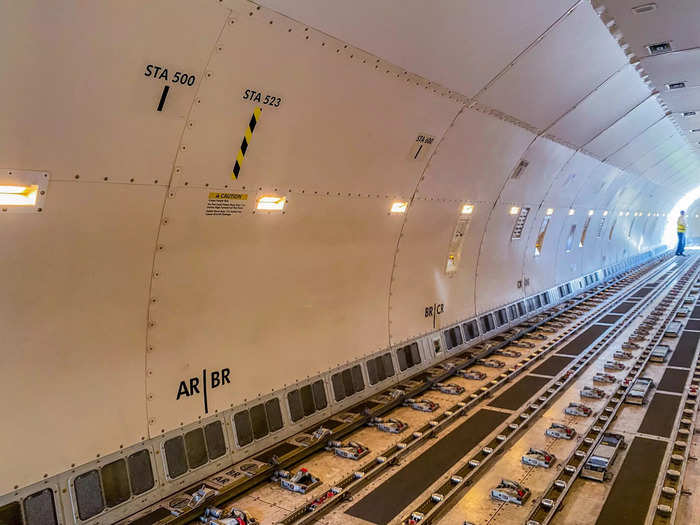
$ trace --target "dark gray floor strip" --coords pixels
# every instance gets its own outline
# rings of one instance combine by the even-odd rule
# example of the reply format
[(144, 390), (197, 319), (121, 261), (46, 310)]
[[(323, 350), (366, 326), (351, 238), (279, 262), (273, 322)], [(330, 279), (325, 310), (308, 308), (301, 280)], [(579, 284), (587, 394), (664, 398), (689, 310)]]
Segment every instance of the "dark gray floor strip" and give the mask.
[(545, 361), (534, 369), (531, 373), (547, 376), (555, 376), (562, 370), (572, 362), (573, 358), (574, 357), (554, 355), (545, 360)]
[(635, 306), (636, 302), (623, 302), (610, 312), (616, 314), (624, 314), (626, 313)]
[(667, 368), (662, 378), (657, 387), (658, 390), (681, 393), (684, 389), (689, 372), (689, 369)]
[(614, 324), (620, 319), (621, 315), (619, 314), (609, 314), (604, 316), (596, 321), (597, 323)]
[(700, 338), (700, 333), (696, 332), (683, 332), (680, 337), (677, 345), (668, 363), (670, 366), (687, 367), (691, 366)]
[(595, 525), (643, 524), (653, 493), (667, 444), (660, 441), (637, 437), (633, 441), (597, 520)]
[(451, 467), (462, 458), (509, 416), (509, 414), (486, 409), (482, 409), (477, 412), (383, 483), (346, 511), (350, 515), (380, 525), (387, 524)]
[(669, 438), (671, 434), (681, 398), (677, 395), (665, 394), (657, 392), (653, 397), (640, 426), (637, 432)]
[(605, 325), (600, 325), (594, 324), (578, 336), (573, 339), (560, 350), (555, 353), (558, 355), (563, 355), (576, 356), (584, 351), (599, 337), (612, 327)]
[(531, 397), (552, 379), (551, 377), (533, 376), (527, 375), (515, 383), (488, 404), (491, 406), (513, 410), (520, 407)]

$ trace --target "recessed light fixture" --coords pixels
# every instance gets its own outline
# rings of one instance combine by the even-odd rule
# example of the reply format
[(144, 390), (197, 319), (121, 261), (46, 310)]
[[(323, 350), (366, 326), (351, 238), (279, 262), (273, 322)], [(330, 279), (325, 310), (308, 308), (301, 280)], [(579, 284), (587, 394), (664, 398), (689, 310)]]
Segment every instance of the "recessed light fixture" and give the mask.
[(546, 215), (549, 216), (553, 215), (554, 211), (554, 209), (552, 208), (548, 208), (546, 211)]
[(630, 212), (628, 210), (625, 215), (625, 216), (629, 216)]
[(608, 214), (608, 210), (604, 210), (603, 215), (603, 216), (607, 216)]
[(407, 202), (403, 202), (399, 201), (392, 203), (392, 205), (390, 211), (392, 213), (405, 213), (405, 212), (407, 208)]
[(511, 215), (515, 215), (519, 213), (520, 211), (520, 207), (516, 206), (512, 206), (509, 211), (510, 216)]
[(623, 216), (624, 214), (623, 210), (622, 212), (621, 210), (619, 213), (619, 216)]
[(568, 211), (568, 215), (571, 216), (575, 214), (575, 209), (571, 208)]
[(286, 201), (286, 197), (270, 196), (263, 196), (258, 199), (256, 208), (259, 210), (270, 211), (280, 211), (284, 208)]
[(33, 206), (36, 204), (38, 193), (38, 185), (21, 186), (7, 185), (0, 185), (0, 205), (9, 206)]
[(594, 214), (594, 210), (589, 210), (588, 213), (589, 216), (592, 216)]
[(468, 204), (464, 204), (461, 211), (461, 214), (472, 214), (474, 209), (474, 205)]

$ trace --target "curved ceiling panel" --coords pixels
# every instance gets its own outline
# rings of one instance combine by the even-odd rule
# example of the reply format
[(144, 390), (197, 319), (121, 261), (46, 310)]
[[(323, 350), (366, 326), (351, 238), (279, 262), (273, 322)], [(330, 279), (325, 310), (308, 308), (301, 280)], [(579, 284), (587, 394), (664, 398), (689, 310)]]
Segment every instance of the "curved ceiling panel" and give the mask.
[(520, 53), (577, 3), (576, 0), (543, 0), (531, 3), (524, 12), (518, 0), (491, 0), (487, 2), (467, 2), (455, 1), (426, 3), (421, 0), (394, 0), (379, 2), (371, 0), (358, 0), (351, 2), (329, 2), (322, 0), (262, 0), (260, 4), (333, 35), (399, 66), (468, 97), (473, 96), (503, 69)]
[(627, 63), (627, 58), (588, 2), (582, 2), (567, 16), (561, 20), (479, 95), (479, 101), (541, 129), (547, 128), (614, 74)]

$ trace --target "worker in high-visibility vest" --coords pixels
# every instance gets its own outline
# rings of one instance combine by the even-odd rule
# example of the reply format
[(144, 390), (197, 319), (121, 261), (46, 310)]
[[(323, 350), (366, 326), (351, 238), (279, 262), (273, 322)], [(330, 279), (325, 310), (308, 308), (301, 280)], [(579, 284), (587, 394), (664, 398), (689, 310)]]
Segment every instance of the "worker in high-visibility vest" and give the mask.
[(681, 211), (677, 223), (678, 243), (675, 255), (680, 256), (685, 256), (684, 251), (686, 240), (687, 221), (685, 215), (685, 211)]

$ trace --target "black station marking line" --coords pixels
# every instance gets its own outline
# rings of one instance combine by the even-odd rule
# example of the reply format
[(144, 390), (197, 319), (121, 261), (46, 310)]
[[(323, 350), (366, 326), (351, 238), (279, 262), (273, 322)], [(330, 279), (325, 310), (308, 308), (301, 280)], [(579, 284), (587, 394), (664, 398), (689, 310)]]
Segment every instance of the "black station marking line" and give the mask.
[(614, 324), (621, 318), (620, 314), (609, 314), (604, 316), (596, 321), (597, 323)]
[(205, 414), (208, 414), (208, 405), (207, 388), (206, 373), (206, 369), (203, 369), (203, 375), (202, 373), (203, 381), (203, 392), (204, 404)]
[(689, 371), (688, 369), (668, 368), (665, 371), (663, 376), (657, 387), (657, 390), (680, 393), (683, 392)]
[(657, 392), (652, 399), (647, 410), (644, 418), (638, 430), (639, 433), (669, 438), (671, 434), (678, 407), (682, 397), (671, 394), (665, 394)]
[(537, 374), (547, 376), (555, 376), (573, 361), (573, 357), (565, 356), (559, 356), (555, 355), (550, 357), (532, 371), (531, 374)]
[(423, 146), (424, 145), (420, 144), (418, 149), (414, 157), (414, 159), (417, 159), (418, 156)]
[(169, 86), (165, 85), (162, 92), (160, 100), (157, 107), (157, 111), (161, 112), (164, 106), (169, 90)]
[(452, 466), (461, 459), (511, 414), (485, 409), (481, 409), (400, 470), (347, 510), (346, 514), (380, 525), (386, 525)]
[(636, 302), (623, 302), (617, 306), (617, 307), (610, 312), (613, 314), (624, 314), (626, 313), (636, 305)]
[(552, 379), (551, 377), (544, 377), (527, 375), (514, 384), (489, 403), (490, 406), (507, 409), (514, 410), (522, 406), (525, 402)]
[(700, 337), (700, 332), (683, 332), (680, 337), (677, 345), (667, 365), (687, 368), (691, 366), (698, 344)]
[(620, 470), (610, 491), (596, 522), (597, 525), (642, 524), (646, 516), (650, 500), (651, 500), (667, 444), (661, 441), (637, 437), (634, 438)]
[(686, 330), (699, 331), (700, 331), (700, 319), (692, 319), (688, 320), (686, 325), (685, 328)]
[(587, 349), (593, 342), (605, 332), (609, 330), (612, 326), (594, 324), (568, 343), (560, 350), (555, 353), (558, 355), (562, 355), (577, 356)]

